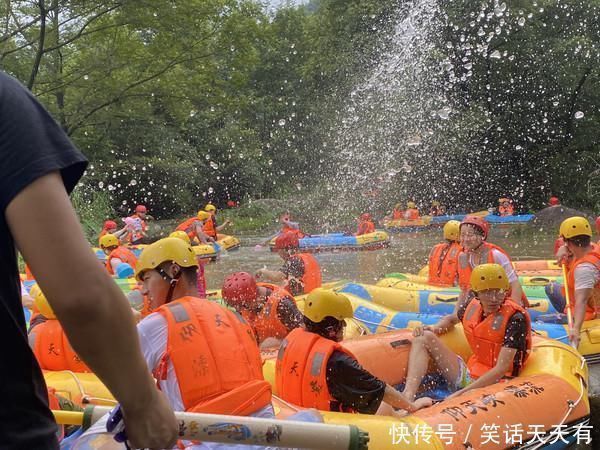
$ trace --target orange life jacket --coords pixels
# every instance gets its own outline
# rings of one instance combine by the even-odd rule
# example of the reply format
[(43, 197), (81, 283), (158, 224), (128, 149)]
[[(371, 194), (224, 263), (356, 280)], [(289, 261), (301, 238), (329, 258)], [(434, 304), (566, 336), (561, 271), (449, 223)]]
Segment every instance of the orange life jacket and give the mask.
[(198, 221), (198, 217), (192, 217), (187, 219), (181, 223), (176, 227), (176, 231), (183, 231), (187, 233), (190, 239), (194, 239), (196, 236), (197, 238), (194, 223)]
[(397, 209), (394, 208), (392, 211), (392, 220), (399, 220), (404, 219), (404, 211)]
[(375, 232), (375, 226), (373, 222), (371, 221), (361, 221), (360, 223), (359, 221), (358, 229), (356, 235), (358, 236)]
[(417, 220), (421, 217), (420, 216), (418, 209), (412, 208), (405, 210), (405, 218), (408, 220)]
[(269, 383), (263, 379), (261, 356), (253, 333), (242, 317), (212, 302), (187, 296), (159, 307), (157, 311), (165, 317), (168, 325), (168, 339), (166, 352), (153, 372), (157, 381), (166, 379), (168, 360), (173, 364), (185, 410), (189, 412), (234, 415), (250, 415), (271, 403), (271, 389)]
[(71, 346), (65, 333), (59, 321), (55, 319), (49, 319), (44, 322), (37, 324), (30, 332), (29, 339), (32, 345), (32, 348), (41, 368), (45, 370), (52, 370), (56, 371), (69, 370), (75, 372), (92, 372), (75, 352)]
[(216, 240), (217, 238), (216, 219), (212, 214), (209, 219), (204, 222), (203, 229), (204, 233), (213, 238)]
[(304, 273), (300, 280), (304, 286), (303, 293), (306, 294), (310, 293), (312, 290), (322, 285), (322, 280), (321, 269), (316, 259), (313, 255), (306, 253), (299, 253), (291, 257), (299, 257), (303, 261), (304, 267)]
[[(470, 375), (474, 378), (478, 378), (493, 368), (496, 364), (501, 349), (503, 345), (506, 330), (509, 321), (514, 314), (518, 312), (522, 313), (526, 320), (527, 332), (526, 340), (527, 348), (523, 355), (519, 369), (520, 370), (528, 357), (531, 349), (531, 324), (529, 315), (526, 310), (507, 297), (498, 312), (484, 318), (481, 303), (477, 298), (472, 299), (466, 309), (462, 322), (465, 336), (473, 352), (467, 363)], [(506, 376), (513, 377), (517, 375), (513, 361), (510, 370), (506, 372)]]
[(510, 216), (514, 214), (514, 208), (512, 204), (510, 204), (507, 206), (500, 205), (498, 209), (500, 216)]
[[(469, 260), (469, 256), (467, 252), (461, 251), (458, 257), (458, 265), (459, 285), (461, 289), (465, 290), (470, 288), (470, 279), (473, 268), (471, 266)], [(481, 244), (483, 248), (481, 254), (480, 264), (491, 263), (495, 263), (492, 250), (495, 249), (499, 251), (508, 257), (508, 254), (500, 247), (485, 241)]]
[(279, 233), (283, 234), (288, 233), (292, 233), (297, 234), (299, 239), (303, 238), (305, 235), (301, 230), (297, 228), (293, 228), (289, 226), (284, 222), (282, 225), (281, 232)]
[(259, 343), (263, 342), (266, 338), (271, 337), (280, 339), (285, 337), (289, 331), (287, 327), (280, 321), (277, 309), (279, 304), (282, 299), (287, 298), (291, 299), (295, 302), (289, 292), (281, 287), (270, 283), (257, 283), (257, 286), (264, 287), (273, 291), (268, 296), (262, 310), (257, 313), (246, 310), (243, 310), (242, 315), (243, 317), (253, 329)]
[(313, 408), (326, 411), (334, 410), (332, 402), (337, 401), (330, 394), (327, 384), (327, 364), (334, 351), (340, 351), (354, 357), (351, 352), (345, 349), (338, 343), (307, 331), (302, 328), (298, 328), (291, 331), (281, 344), (276, 361), (276, 387), (278, 395), (284, 400), (305, 408)]
[(105, 264), (106, 268), (111, 275), (115, 275), (111, 262), (112, 259), (117, 258), (123, 262), (128, 264), (135, 269), (137, 261), (135, 254), (130, 250), (122, 246), (119, 246), (109, 254)]
[(440, 286), (455, 286), (458, 275), (458, 257), (462, 249), (461, 245), (457, 242), (444, 242), (433, 247), (429, 257), (429, 270), (428, 283)]
[[(577, 266), (583, 263), (589, 263), (596, 267), (597, 270), (600, 270), (600, 252), (596, 247), (593, 250), (581, 258), (577, 259), (568, 267), (567, 274), (567, 284), (569, 292), (570, 306), (572, 317), (574, 317), (575, 311), (575, 270)], [(594, 287), (586, 305), (585, 320), (591, 320), (596, 318), (596, 309), (595, 305), (600, 305), (600, 280)]]

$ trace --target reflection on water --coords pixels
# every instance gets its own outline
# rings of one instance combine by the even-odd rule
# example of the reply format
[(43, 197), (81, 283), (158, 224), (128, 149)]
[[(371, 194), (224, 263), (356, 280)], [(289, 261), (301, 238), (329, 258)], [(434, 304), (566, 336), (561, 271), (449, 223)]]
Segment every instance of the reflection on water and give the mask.
[[(373, 251), (321, 253), (315, 255), (322, 267), (324, 281), (344, 279), (367, 283), (373, 283), (389, 272), (410, 272), (415, 273), (426, 263), (430, 249), (442, 239), (441, 228), (417, 233), (405, 233), (393, 235), (390, 248)], [(283, 262), (276, 253), (271, 253), (268, 248), (254, 249), (257, 244), (264, 240), (264, 236), (242, 238), (242, 248), (223, 256), (218, 262), (205, 266), (209, 289), (219, 289), (226, 274), (237, 271), (247, 271), (252, 273), (265, 266), (270, 269), (277, 269)], [(545, 259), (552, 258), (553, 244), (557, 234), (537, 230), (527, 225), (508, 228), (495, 228), (491, 231), (489, 240), (505, 249), (513, 259)]]

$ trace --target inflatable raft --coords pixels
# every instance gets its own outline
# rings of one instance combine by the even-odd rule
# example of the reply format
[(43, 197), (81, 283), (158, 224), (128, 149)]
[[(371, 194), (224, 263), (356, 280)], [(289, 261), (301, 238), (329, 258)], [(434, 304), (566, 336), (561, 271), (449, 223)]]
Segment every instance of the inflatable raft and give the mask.
[[(463, 214), (455, 214), (451, 215), (433, 216), (431, 218), (431, 225), (442, 225), (451, 220), (461, 221), (467, 216), (467, 212)], [(470, 215), (474, 215), (482, 217), (486, 217), (489, 214), (487, 210), (476, 212), (468, 214)], [(427, 217), (429, 216), (424, 216)]]
[[(240, 242), (238, 238), (234, 236), (224, 235), (218, 234), (219, 238), (216, 243), (210, 244), (205, 244), (192, 246), (197, 256), (204, 260), (211, 261), (215, 261), (223, 251), (230, 251), (238, 249), (240, 246)], [(142, 244), (143, 245), (129, 246), (129, 247), (136, 256), (139, 257), (140, 253), (147, 246)], [(94, 247), (93, 250), (100, 261), (106, 261), (106, 255), (100, 248)]]
[[(333, 233), (307, 236), (299, 240), (299, 246), (302, 251), (312, 253), (328, 251), (350, 251), (373, 250), (388, 247), (390, 243), (390, 237), (385, 231), (376, 231), (375, 232), (363, 235), (357, 236), (340, 233)], [(274, 249), (275, 237), (269, 243), (271, 251), (277, 251)]]
[[(400, 289), (391, 287), (354, 283), (350, 283), (335, 290), (347, 294), (351, 294), (361, 299), (374, 304), (383, 306), (392, 311), (426, 314), (444, 315), (452, 313), (458, 299), (459, 292), (456, 288), (445, 290), (421, 289), (416, 286), (412, 289)], [(529, 298), (531, 306), (528, 310), (533, 321), (540, 315), (555, 314), (555, 309), (547, 298), (534, 298)], [(396, 329), (401, 327), (396, 325)]]
[[(351, 423), (368, 432), (370, 437), (369, 448), (380, 450), (404, 448), (419, 449), (498, 449), (529, 448), (528, 443), (535, 444), (535, 439), (531, 437), (531, 430), (540, 431), (536, 439), (545, 439), (547, 443), (556, 436), (550, 431), (558, 425), (569, 445), (575, 441), (577, 426), (588, 424), (590, 411), (587, 395), (587, 366), (578, 353), (564, 344), (539, 337), (534, 337), (532, 353), (519, 377), (479, 389), (475, 389), (460, 396), (441, 402), (400, 419), (389, 417), (323, 412), (326, 423)], [(402, 330), (344, 341), (344, 346), (354, 354), (362, 366), (391, 385), (398, 385), (404, 382), (412, 337), (411, 331)], [(457, 328), (441, 338), (454, 352), (467, 360), (471, 353), (461, 329)], [(275, 390), (275, 359), (271, 357), (265, 360), (263, 371)], [(519, 426), (523, 431), (522, 446), (506, 439), (504, 431)], [(498, 438), (490, 441), (490, 430), (497, 430)], [(564, 443), (553, 448), (565, 448), (569, 446)]]
[[(545, 278), (550, 278), (562, 276), (562, 271), (560, 267), (558, 267), (554, 260), (531, 260), (529, 261), (514, 261), (513, 266), (520, 277)], [(428, 277), (428, 265), (425, 265), (418, 273), (419, 276)]]
[(384, 228), (388, 231), (395, 233), (396, 232), (413, 232), (422, 231), (428, 228), (431, 222), (431, 217), (425, 216), (418, 219), (411, 220), (405, 219), (400, 219), (385, 221), (384, 224)]
[[(423, 276), (420, 271), (419, 275), (407, 273), (394, 273), (386, 274), (384, 279), (388, 280), (388, 283), (394, 283), (393, 279), (405, 281), (408, 281), (419, 284), (428, 284), (428, 267), (426, 266)], [(519, 281), (522, 286), (545, 286), (551, 282), (557, 282), (562, 283), (563, 276), (553, 275), (551, 276), (519, 276)], [(377, 285), (387, 285), (378, 282)], [(380, 282), (383, 283), (383, 278)]]
[[(561, 441), (552, 445), (552, 449), (565, 448), (575, 442), (577, 426), (588, 425), (590, 412), (587, 394), (587, 366), (576, 351), (561, 343), (534, 336), (532, 353), (519, 377), (480, 389), (473, 390), (453, 399), (445, 400), (403, 418), (322, 411), (323, 422), (333, 424), (352, 424), (369, 433), (369, 448), (380, 450), (404, 448), (424, 450), (495, 449), (528, 448), (532, 445), (553, 440), (556, 436), (552, 429), (558, 426), (565, 443)], [(367, 370), (392, 385), (404, 383), (412, 336), (411, 331), (403, 330), (344, 341), (344, 346), (350, 350)], [(48, 385), (57, 388), (60, 394), (83, 405), (91, 403), (111, 404), (112, 398), (100, 381), (93, 374), (72, 374), (64, 372), (44, 373)], [(470, 356), (470, 350), (461, 330), (457, 328), (441, 338), (455, 353), (466, 359)], [(303, 409), (277, 398), (274, 391), (273, 405), (278, 418), (285, 418)], [(266, 352), (263, 373), (275, 390), (275, 364), (276, 352)], [(504, 431), (510, 428), (522, 431), (523, 445), (515, 446)], [(490, 442), (490, 432), (497, 430), (497, 438)]]
[(508, 225), (521, 224), (526, 224), (532, 221), (536, 216), (532, 214), (528, 214), (505, 216), (494, 215), (488, 214), (490, 215), (485, 216), (485, 220), (491, 224), (504, 224)]

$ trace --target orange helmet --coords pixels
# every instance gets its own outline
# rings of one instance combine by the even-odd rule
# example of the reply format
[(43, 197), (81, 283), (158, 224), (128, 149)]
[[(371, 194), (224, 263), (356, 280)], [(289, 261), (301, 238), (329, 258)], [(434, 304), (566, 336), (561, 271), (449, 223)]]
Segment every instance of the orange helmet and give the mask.
[(488, 237), (487, 236), (489, 231), (489, 225), (487, 221), (483, 217), (472, 215), (467, 215), (462, 221), (460, 225), (461, 229), (463, 225), (468, 224), (480, 229), (483, 233), (484, 239)]
[(287, 232), (279, 235), (276, 239), (274, 243), (274, 249), (279, 250), (293, 249), (299, 247), (299, 239), (296, 233)]
[(549, 206), (555, 206), (560, 205), (560, 201), (558, 197), (554, 196), (551, 196), (549, 200)]
[(370, 214), (368, 213), (364, 213), (360, 216), (360, 220), (363, 221), (370, 221), (372, 219)]
[(114, 221), (110, 220), (106, 220), (104, 223), (103, 228), (106, 230), (116, 230), (117, 228), (117, 223)]
[(236, 272), (226, 277), (223, 283), (221, 292), (223, 300), (230, 306), (236, 308), (241, 307), (243, 308), (248, 306), (256, 301), (257, 295), (257, 286), (255, 278), (250, 274), (246, 272)]
[(138, 213), (146, 213), (147, 211), (147, 210), (146, 206), (142, 205), (137, 205), (135, 208), (135, 212)]

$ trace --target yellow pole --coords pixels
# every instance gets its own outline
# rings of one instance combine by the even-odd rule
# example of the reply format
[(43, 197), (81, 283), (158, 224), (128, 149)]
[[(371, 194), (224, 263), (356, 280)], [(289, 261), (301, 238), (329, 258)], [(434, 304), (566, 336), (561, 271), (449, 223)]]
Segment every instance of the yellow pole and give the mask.
[[(562, 265), (563, 279), (565, 292), (566, 306), (567, 315), (569, 331), (569, 338), (572, 329), (573, 329), (573, 319), (570, 306), (571, 302), (567, 277), (566, 265), (563, 261)], [(573, 343), (569, 340), (569, 344), (575, 348), (578, 348)]]
[[(355, 425), (342, 425), (249, 417), (179, 412), (174, 412), (180, 425), (180, 438), (184, 439), (231, 444), (250, 444), (266, 446), (275, 445), (288, 448), (309, 448), (317, 450), (367, 450), (369, 438), (367, 433), (360, 430)], [(59, 411), (53, 411), (57, 423), (63, 425), (79, 425), (86, 429), (103, 416), (112, 410), (108, 407), (88, 405), (85, 412)]]

